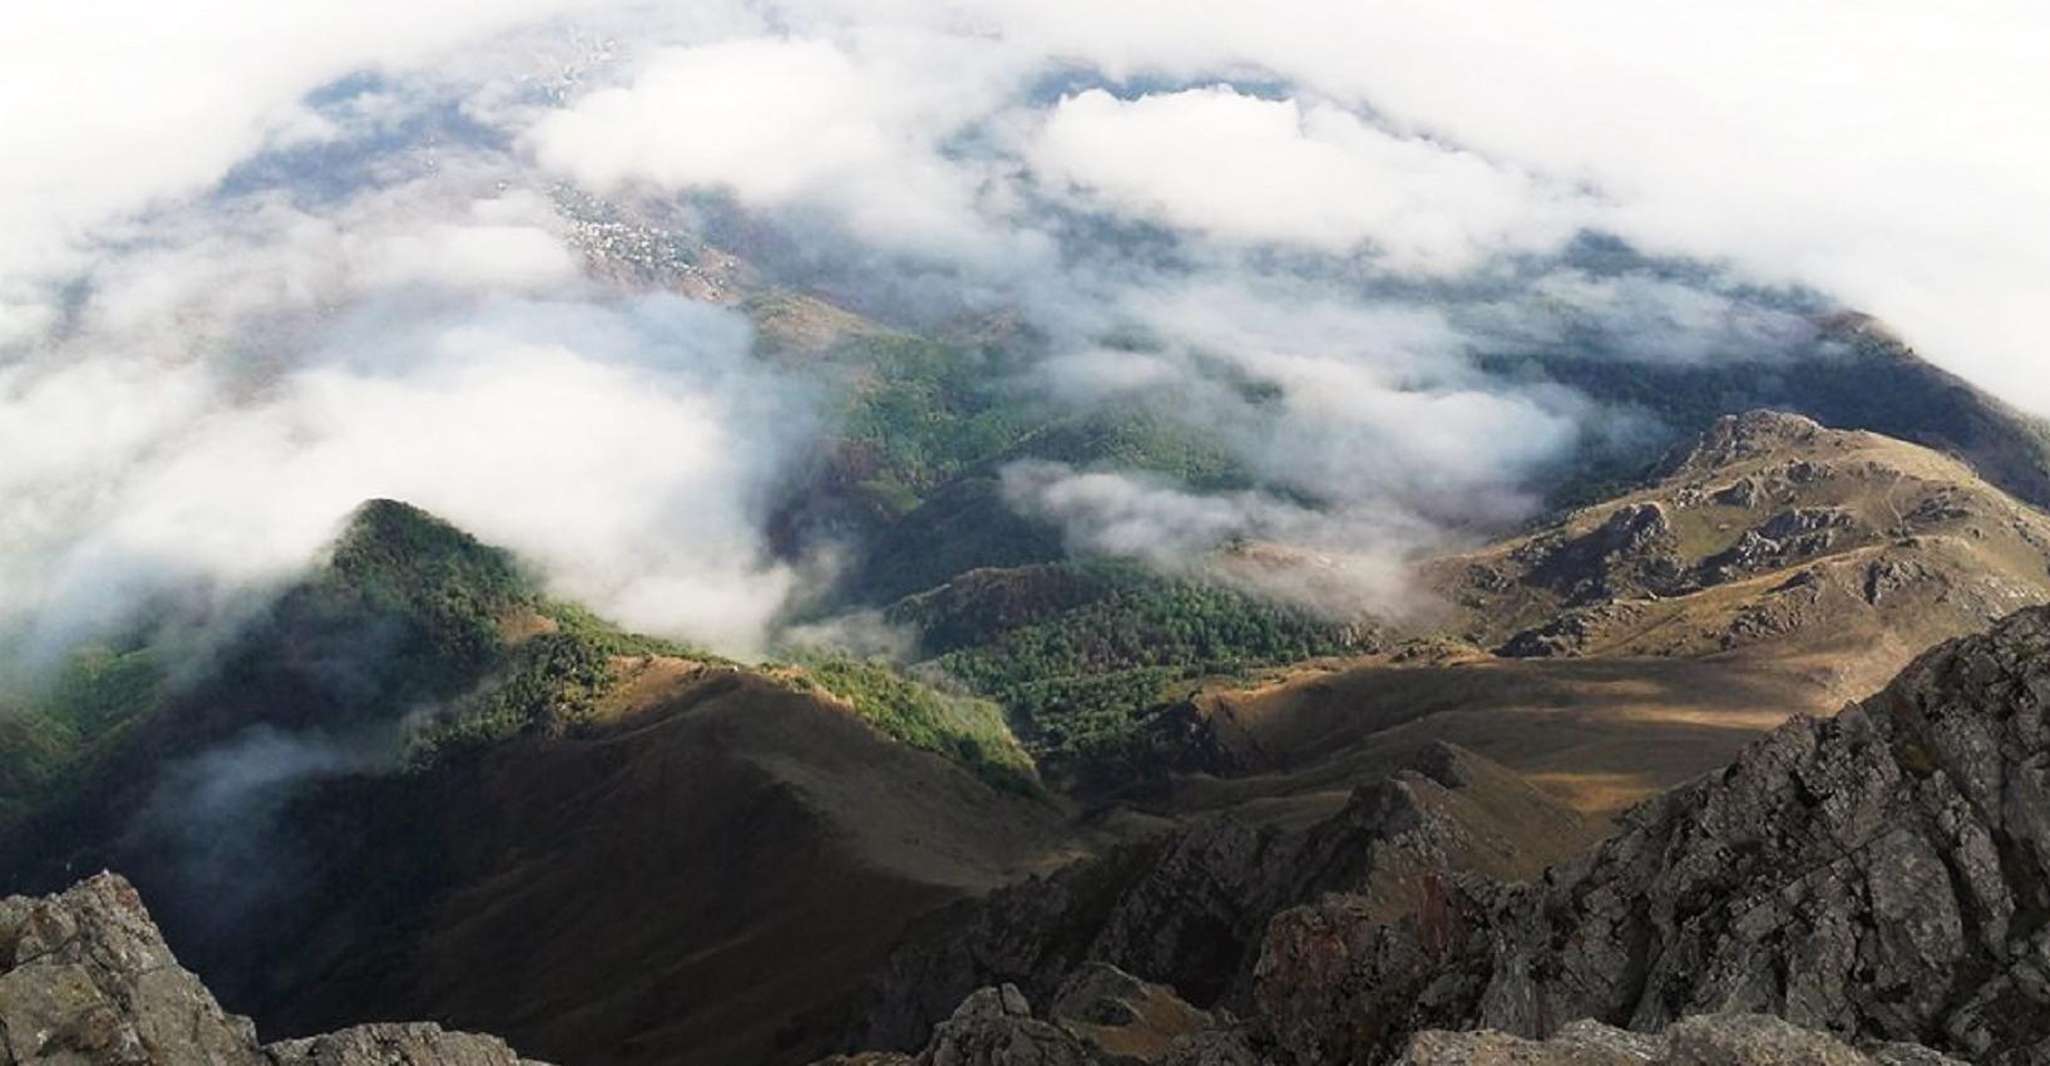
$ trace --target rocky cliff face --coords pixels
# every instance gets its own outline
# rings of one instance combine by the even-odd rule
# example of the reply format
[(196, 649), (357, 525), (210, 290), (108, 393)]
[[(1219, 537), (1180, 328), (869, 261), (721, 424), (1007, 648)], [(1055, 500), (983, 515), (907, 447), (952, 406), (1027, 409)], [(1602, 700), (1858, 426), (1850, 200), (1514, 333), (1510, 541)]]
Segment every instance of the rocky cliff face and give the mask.
[(858, 1047), (917, 1047), (931, 1024), (976, 987), (1013, 983), (1034, 1001), (1047, 1001), (1086, 962), (1108, 963), (1172, 987), (1198, 1005), (1244, 1008), (1263, 931), (1274, 913), (1332, 892), (1348, 892), (1389, 918), (1413, 910), (1433, 895), (1438, 877), (1459, 869), (1507, 879), (1529, 876), (1585, 845), (1590, 831), (1579, 817), (1496, 764), (1455, 746), (1428, 743), (1385, 780), (1358, 789), (1340, 813), (1301, 832), (1286, 832), (1222, 819), (1131, 846), (942, 911), (896, 954), (877, 983)]
[[(1533, 1040), (1494, 1030), (1467, 1032), (1428, 1030), (1412, 1035), (1393, 1066), (1965, 1066), (1961, 1062), (1920, 1045), (1876, 1040), (1857, 1048), (1829, 1034), (1799, 1027), (1771, 1015), (1725, 1013), (1692, 1015), (1655, 1034), (1633, 1032), (1585, 1019), (1568, 1024), (1548, 1040)], [(1269, 1066), (1242, 1029), (1216, 1024), (1164, 1034), (1152, 1030), (1137, 1042), (1129, 1035), (1145, 1023), (1127, 1013), (1125, 1025), (1094, 1026), (1058, 1001), (1046, 1017), (1037, 1017), (1015, 985), (981, 988), (964, 1000), (917, 1054), (871, 1053), (827, 1059), (815, 1066)]]
[(0, 1065), (44, 1063), (80, 1066), (143, 1064), (154, 1066), (533, 1066), (494, 1037), (444, 1031), (434, 1024), (368, 1025), (311, 1038), (260, 1045), (250, 1020), (224, 1012), (198, 978), (177, 963), (132, 886), (118, 875), (101, 873), (56, 896), (0, 898)]
[(2050, 1062), (2050, 725), (2050, 610), (2032, 609), (1924, 655), (1879, 695), (1831, 720), (1796, 719), (1752, 747), (1725, 772), (1633, 810), (1622, 832), (1590, 856), (1554, 870), (1540, 884), (1512, 887), (1462, 878), (1440, 906), (1385, 923), (1364, 900), (1339, 896), (1279, 915), (1270, 925), (1255, 983), (1259, 1025), (1276, 1062), (1296, 1064), (1386, 1061), (1419, 1029), (1484, 1026), (1539, 1037), (1582, 1017), (1654, 1033), (1691, 1014), (1725, 1011), (1763, 1012), (1850, 1038), (1923, 1042), (1990, 1065)]
[(1570, 1024), (1549, 1040), (1534, 1041), (1495, 1031), (1461, 1033), (1428, 1030), (1413, 1037), (1397, 1066), (1736, 1066), (1798, 1063), (1807, 1066), (1963, 1066), (1956, 1061), (1915, 1044), (1883, 1043), (1856, 1049), (1826, 1034), (1800, 1028), (1770, 1015), (1713, 1014), (1692, 1016), (1655, 1035), (1636, 1033), (1585, 1020)]

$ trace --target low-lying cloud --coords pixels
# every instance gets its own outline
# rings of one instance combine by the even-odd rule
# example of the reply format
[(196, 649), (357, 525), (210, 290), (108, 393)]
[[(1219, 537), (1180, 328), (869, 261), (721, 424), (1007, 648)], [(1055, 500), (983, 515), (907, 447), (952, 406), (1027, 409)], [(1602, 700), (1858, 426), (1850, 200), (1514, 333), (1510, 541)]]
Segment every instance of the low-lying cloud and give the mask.
[(1593, 216), (1569, 190), (1558, 190), (1472, 153), (1374, 127), (1345, 108), (1327, 102), (1261, 98), (1218, 85), (1122, 99), (1096, 88), (1060, 100), (1030, 144), (1030, 159), (1039, 178), (1085, 209), (1099, 209), (1237, 243), (1288, 243), (1342, 256), (1367, 248), (1387, 270), (1443, 276), (1473, 269), (1495, 254), (1554, 249)]
[[(560, 205), (566, 191), (644, 206), (683, 225), (722, 211), (770, 279), (819, 280), (860, 310), (915, 326), (993, 310), (1016, 314), (1045, 342), (1020, 394), (1077, 408), (1141, 399), (1224, 440), (1256, 487), (1206, 492), (1119, 470), (1017, 467), (1007, 477), (1017, 506), (1061, 521), (1076, 546), (1181, 565), (1224, 537), (1273, 536), (1392, 568), (1410, 553), (1527, 515), (1533, 478), (1589, 439), (1632, 430), (1570, 391), (1482, 374), (1476, 351), (1538, 349), (1692, 363), (1798, 349), (1813, 329), (1802, 300), (1753, 300), (1751, 286), (1806, 286), (1888, 318), (1934, 359), (2041, 411), (2050, 401), (2035, 363), (2035, 306), (2050, 256), (2036, 235), (2050, 215), (2050, 136), (2033, 111), (2050, 86), (2050, 29), (2036, 5), (1731, 5), (1680, 12), (1609, 0), (1451, 10), (1311, 2), (1188, 11), (1042, 0), (940, 6), (834, 0), (690, 5), (524, 0), (509, 4), (231, 4), (203, 12), (105, 4), (33, 15), (0, 103), (16, 152), (0, 196), (0, 632), (18, 647), (51, 648), (117, 623), (140, 601), (261, 586), (300, 566), (362, 497), (403, 496), (538, 561), (557, 588), (640, 627), (754, 649), (816, 566), (770, 549), (763, 528), (775, 494), (827, 429), (817, 384), (755, 360), (744, 314), (667, 290), (597, 281)], [(1592, 230), (1692, 267), (1603, 273), (1573, 262), (1574, 242)], [(1399, 595), (1375, 577), (1361, 597)]]

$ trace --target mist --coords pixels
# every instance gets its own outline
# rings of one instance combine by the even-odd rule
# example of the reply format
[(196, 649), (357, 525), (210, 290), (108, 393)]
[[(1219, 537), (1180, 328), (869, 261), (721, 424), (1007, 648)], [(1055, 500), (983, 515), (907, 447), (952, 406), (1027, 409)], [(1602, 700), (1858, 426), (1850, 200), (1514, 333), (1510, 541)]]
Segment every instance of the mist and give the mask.
[[(1524, 521), (1541, 506), (1543, 477), (1578, 449), (1657, 430), (1563, 388), (1487, 374), (1477, 353), (1558, 349), (1695, 365), (1806, 350), (1817, 310), (1852, 305), (1889, 319), (1933, 359), (2035, 410), (2050, 409), (2024, 312), (2050, 265), (2034, 235), (2050, 217), (2050, 141), (2030, 111), (2048, 88), (2050, 25), (2023, 4), (1938, 24), (1908, 5), (1727, 8), (1654, 19), (1633, 6), (1592, 0), (1541, 13), (1502, 3), (1460, 14), (1307, 2), (1239, 12), (1071, 4), (713, 3), (675, 14), (632, 3), (533, 2), (490, 5), (221, 6), (168, 24), (149, 4), (42, 14), (0, 103), (0, 123), (34, 146), (0, 183), (10, 241), (0, 272), (0, 648), (30, 666), (167, 603), (196, 618), (302, 569), (363, 498), (401, 497), (523, 555), (564, 595), (635, 628), (759, 655), (846, 545), (772, 546), (767, 520), (833, 429), (830, 388), (799, 368), (763, 360), (745, 309), (660, 249), (733, 233), (763, 284), (816, 291), (887, 326), (918, 330), (984, 313), (1016, 315), (1039, 339), (1031, 367), (1006, 383), (1024, 401), (1077, 407), (1139, 402), (1219, 434), (1257, 484), (1212, 492), (1128, 471), (1025, 465), (1003, 473), (1010, 506), (1061, 526), (1071, 547), (1186, 573), (1238, 538), (1276, 540), (1336, 561), (1348, 609), (1400, 611), (1403, 562)], [(651, 245), (611, 244), (589, 222), (590, 203), (648, 223)], [(1621, 265), (1589, 262), (1590, 235), (1634, 251)]]

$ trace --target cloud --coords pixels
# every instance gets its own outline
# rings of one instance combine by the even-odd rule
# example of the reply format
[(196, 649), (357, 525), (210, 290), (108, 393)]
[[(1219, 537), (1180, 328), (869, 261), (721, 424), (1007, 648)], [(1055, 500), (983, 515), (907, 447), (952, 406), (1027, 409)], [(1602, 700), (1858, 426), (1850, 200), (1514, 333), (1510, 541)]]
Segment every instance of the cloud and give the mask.
[[(9, 530), (28, 530), (61, 485), (67, 520), (45, 523), (7, 583), (45, 625), (144, 599), (156, 584), (199, 576), (236, 583), (274, 581), (299, 569), (335, 531), (338, 518), (366, 497), (396, 496), (437, 512), (488, 540), (508, 545), (543, 566), (558, 593), (584, 600), (629, 624), (745, 649), (755, 645), (791, 583), (790, 572), (762, 555), (757, 527), (785, 453), (753, 426), (772, 423), (791, 445), (803, 439), (804, 411), (771, 372), (746, 361), (747, 326), (731, 313), (667, 297), (648, 297), (616, 306), (510, 300), (409, 314), (402, 307), (372, 306), (337, 328), (327, 348), (249, 400), (189, 390), (185, 410), (90, 466), (81, 454), (9, 492), (0, 520)], [(53, 394), (48, 384), (28, 394), (36, 403), (90, 388), (100, 417), (121, 420), (159, 403), (155, 390), (118, 391), (102, 376)]]
[(1422, 549), (1444, 542), (1441, 530), (1401, 512), (1309, 508), (1260, 492), (1196, 494), (1158, 477), (1114, 471), (1080, 471), (1059, 462), (1017, 461), (1001, 470), (1001, 488), (1007, 503), (1022, 512), (1060, 525), (1071, 549), (1081, 554), (1138, 560), (1161, 572), (1227, 582), (1345, 619), (1372, 613), (1395, 618), (1426, 607), (1410, 584), (1408, 565)]
[(80, 245), (111, 218), (208, 189), (241, 160), (270, 144), (323, 136), (324, 126), (301, 102), (308, 92), (356, 70), (402, 67), (524, 22), (589, 6), (572, 0), (514, 0), (486, 5), (437, 0), (321, 0), (285, 5), (227, 1), (188, 5), (129, 2), (39, 5), (9, 14), (8, 76), (0, 86), (0, 128), (7, 129), (12, 163), (0, 171), (0, 231), (9, 235), (0, 253), (0, 347), (47, 327), (54, 312), (45, 286), (86, 261)]
[(940, 143), (1001, 99), (990, 94), (992, 74), (970, 75), (917, 65), (922, 56), (900, 55), (901, 42), (888, 39), (857, 52), (820, 38), (753, 37), (655, 51), (639, 61), (629, 84), (599, 89), (542, 118), (525, 135), (538, 164), (599, 192), (720, 190), (749, 208), (820, 208), (867, 240), (907, 248), (973, 255), (975, 243), (1004, 244), (978, 215), (978, 172), (964, 159), (943, 157)]
[(1794, 357), (1814, 342), (1819, 328), (1810, 315), (1733, 295), (1724, 277), (1700, 276), (1685, 282), (1642, 272), (1605, 276), (1574, 268), (1559, 268), (1544, 273), (1506, 299), (1477, 301), (1455, 312), (1461, 326), (1497, 348), (1532, 350), (1573, 350), (1584, 357), (1700, 366), (1727, 359), (1758, 361)]
[(407, 499), (536, 561), (559, 594), (580, 599), (640, 628), (703, 640), (740, 653), (758, 649), (795, 579), (788, 565), (767, 557), (760, 528), (772, 490), (815, 429), (810, 389), (751, 359), (752, 329), (739, 313), (662, 294), (620, 295), (583, 280), (581, 259), (559, 236), (565, 226), (546, 197), (504, 184), (502, 162), (483, 155), (453, 158), (432, 173), (309, 207), (267, 190), (162, 213), (144, 233), (110, 250), (86, 279), (65, 331), (28, 360), (0, 367), (0, 446), (19, 459), (0, 470), (0, 625), (43, 652), (119, 624), (145, 604), (185, 601), (200, 617), (303, 568), (357, 503), (375, 495)]
[[(1014, 496), (1105, 551), (1147, 540), (1191, 552), (1246, 527), (1384, 558), (1529, 512), (1531, 480), (1613, 419), (1569, 392), (1481, 374), (1475, 351), (1570, 348), (1615, 358), (1698, 362), (1798, 348), (1806, 323), (1743, 286), (1805, 284), (1895, 323), (1933, 359), (2040, 411), (2050, 408), (2035, 341), (2050, 205), (2050, 131), (2033, 112), (2050, 91), (2049, 18), (2038, 5), (1730, 5), (1681, 11), (1608, 0), (1448, 9), (1286, 0), (1259, 8), (998, 0), (959, 5), (833, 0), (671, 6), (575, 0), (374, 3), (74, 6), (25, 14), (0, 108), (15, 153), (0, 190), (0, 554), (0, 629), (31, 615), (52, 634), (88, 631), (161, 590), (259, 585), (294, 566), (363, 495), (403, 495), (543, 561), (557, 586), (643, 626), (749, 647), (809, 571), (763, 547), (766, 503), (819, 429), (808, 385), (751, 362), (738, 314), (589, 280), (552, 186), (563, 181), (681, 223), (721, 218), (770, 279), (808, 284), (914, 327), (963, 311), (1015, 309), (1046, 351), (1017, 381), (1061, 405), (1146, 402), (1222, 438), (1262, 492), (1210, 495), (1108, 469), (1041, 476)], [(1700, 268), (1601, 273), (1555, 255), (1584, 227)]]
[(1207, 7), (1198, 15), (1144, 3), (1110, 11), (1078, 0), (1009, 0), (995, 5), (1009, 34), (1048, 54), (1086, 58), (1117, 77), (1196, 77), (1213, 70), (1244, 71), (1344, 105), (1370, 108), (1393, 129), (1421, 134), (1593, 192), (1606, 207), (1594, 223), (1654, 252), (1726, 260), (1755, 280), (1809, 284), (1894, 323), (1933, 360), (2040, 412), (2050, 412), (2050, 378), (2039, 372), (2038, 294), (2050, 270), (2050, 249), (2035, 236), (2050, 220), (2050, 134), (2037, 103), (2050, 93), (2050, 8), (2024, 0), (1936, 8), (1903, 0), (1789, 6), (1758, 0), (1683, 9), (1613, 0), (1573, 0), (1567, 4), (1367, 5), (1291, 0), (1250, 8)]
[(1491, 254), (1552, 249), (1574, 234), (1589, 213), (1571, 197), (1473, 154), (1415, 137), (1395, 136), (1330, 103), (1260, 98), (1222, 85), (1122, 100), (1098, 88), (1065, 98), (1051, 111), (1030, 150), (1035, 174), (1083, 204), (1231, 241), (1292, 243), (1343, 255), (1369, 244), (1390, 269), (1439, 275), (1471, 270)]

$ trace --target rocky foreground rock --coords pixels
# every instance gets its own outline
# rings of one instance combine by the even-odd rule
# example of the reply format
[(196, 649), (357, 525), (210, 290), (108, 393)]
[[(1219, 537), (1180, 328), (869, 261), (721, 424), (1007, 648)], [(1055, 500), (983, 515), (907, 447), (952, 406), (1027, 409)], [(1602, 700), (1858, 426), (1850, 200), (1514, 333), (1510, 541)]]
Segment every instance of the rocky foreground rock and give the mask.
[(145, 1064), (152, 1066), (541, 1066), (519, 1058), (505, 1043), (493, 1037), (445, 1031), (429, 1023), (366, 1025), (316, 1037), (260, 1045), (251, 1021), (225, 1012), (195, 975), (178, 964), (133, 887), (120, 876), (103, 872), (56, 896), (0, 898), (0, 1065), (42, 1063), (78, 1066)]
[(1571, 1023), (1550, 1039), (1539, 1042), (1492, 1030), (1458, 1033), (1431, 1030), (1414, 1035), (1397, 1066), (1783, 1066), (1963, 1066), (1955, 1060), (1914, 1044), (1882, 1043), (1858, 1050), (1829, 1035), (1800, 1028), (1774, 1016), (1753, 1014), (1710, 1014), (1689, 1017), (1652, 1036), (1585, 1020)]
[[(935, 1029), (928, 1045), (916, 1054), (870, 1053), (826, 1059), (815, 1066), (1265, 1066), (1269, 1063), (1245, 1032), (1204, 1013), (1170, 1007), (1173, 994), (1103, 966), (1086, 983), (1143, 991), (1136, 996), (1086, 997), (1102, 1015), (1078, 1014), (1070, 992), (1041, 1019), (1015, 985), (978, 989)], [(1410, 1036), (1394, 1066), (1965, 1066), (1959, 1061), (1918, 1045), (1884, 1041), (1857, 1048), (1833, 1036), (1762, 1014), (1721, 1013), (1689, 1016), (1656, 1034), (1634, 1032), (1586, 1019), (1570, 1023), (1547, 1040), (1535, 1040), (1494, 1030), (1459, 1032), (1428, 1030)], [(1161, 1017), (1178, 1018), (1186, 1024), (1161, 1026)]]

